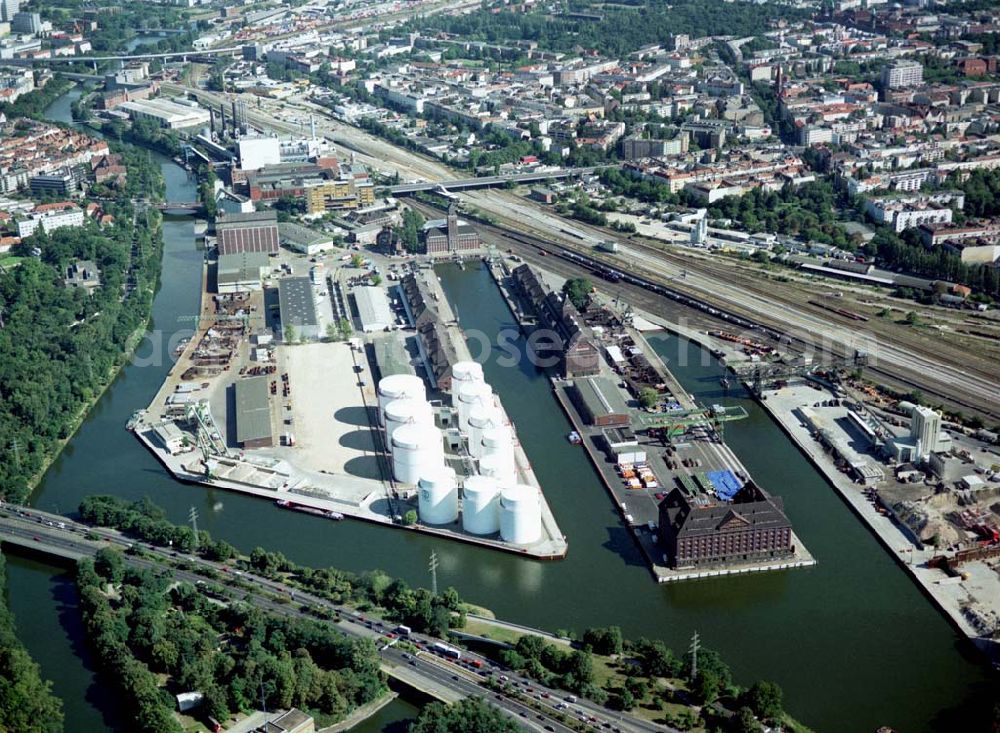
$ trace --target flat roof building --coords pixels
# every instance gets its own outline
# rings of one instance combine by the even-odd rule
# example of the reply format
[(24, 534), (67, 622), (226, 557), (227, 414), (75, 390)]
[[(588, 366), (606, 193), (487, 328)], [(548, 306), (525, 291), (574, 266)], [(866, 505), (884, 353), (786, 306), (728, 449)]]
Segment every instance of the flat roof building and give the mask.
[(375, 286), (359, 287), (354, 290), (354, 295), (363, 332), (369, 333), (386, 330), (394, 324), (394, 317), (385, 290)]
[(281, 326), (281, 336), (287, 340), (290, 336), (292, 341), (314, 340), (320, 337), (318, 317), (312, 283), (309, 277), (285, 277), (279, 281), (279, 302)]
[(290, 249), (310, 256), (331, 250), (334, 245), (332, 236), (291, 222), (283, 222), (278, 224), (280, 243)]
[(628, 408), (617, 386), (602, 377), (576, 378), (573, 383), (571, 393), (579, 411), (586, 422), (596, 426), (629, 426), (629, 415)]
[(197, 106), (159, 98), (158, 99), (132, 100), (119, 104), (118, 109), (126, 112), (131, 120), (145, 120), (150, 121), (162, 128), (176, 130), (204, 127), (210, 125), (210, 115), (209, 111)]
[(268, 376), (260, 376), (237, 380), (234, 385), (236, 417), (236, 442), (243, 448), (251, 448), (272, 447), (273, 441), (269, 393)]
[(241, 214), (229, 214), (215, 221), (217, 244), (220, 255), (244, 252), (264, 252), (270, 254), (277, 254), (279, 247), (279, 233), (276, 213), (271, 210)]
[(231, 254), (221, 254), (218, 259), (217, 272), (217, 293), (224, 294), (249, 291), (261, 289), (263, 281), (271, 270), (270, 258), (266, 252), (240, 252)]

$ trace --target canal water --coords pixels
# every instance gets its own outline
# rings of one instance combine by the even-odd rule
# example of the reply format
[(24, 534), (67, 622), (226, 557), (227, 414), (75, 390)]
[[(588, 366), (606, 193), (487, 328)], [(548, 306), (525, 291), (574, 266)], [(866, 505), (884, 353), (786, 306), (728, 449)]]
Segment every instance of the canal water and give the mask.
[[(655, 341), (684, 386), (705, 402), (741, 402), (752, 417), (726, 427), (726, 439), (761, 484), (782, 497), (799, 536), (819, 560), (817, 568), (657, 587), (583, 452), (564, 440), (570, 427), (551, 394), (549, 383), (527, 360), (507, 368), (488, 357), (485, 376), (502, 397), (558, 521), (570, 542), (565, 561), (544, 563), (359, 522), (334, 522), (276, 509), (269, 502), (173, 481), (123, 426), (134, 410), (147, 404), (169, 369), (169, 335), (189, 328), (197, 309), (202, 254), (195, 247), (191, 219), (166, 221), (163, 278), (154, 305), (151, 337), (103, 398), (45, 477), (31, 501), (40, 508), (72, 513), (83, 496), (103, 492), (134, 499), (150, 496), (176, 522), (184, 522), (192, 505), (200, 512), (199, 526), (247, 551), (257, 545), (281, 551), (297, 562), (362, 571), (379, 567), (414, 584), (428, 585), (427, 560), (433, 549), (440, 560), (439, 581), (510, 620), (551, 629), (619, 624), (628, 636), (660, 638), (681, 651), (696, 630), (705, 645), (721, 652), (743, 682), (766, 677), (783, 685), (790, 711), (818, 731), (868, 731), (885, 724), (906, 732), (963, 730), (972, 694), (988, 683), (983, 669), (966, 653), (966, 645), (765, 414), (744, 395), (721, 395), (718, 363), (702, 365), (700, 348), (668, 338)], [(464, 270), (448, 265), (439, 270), (444, 289), (465, 328), (495, 337), (501, 330), (517, 326), (485, 269), (473, 265)], [(195, 186), (183, 170), (162, 158), (170, 200), (192, 200)], [(31, 649), (40, 660), (47, 657), (38, 646), (58, 645), (60, 640), (43, 638)]]

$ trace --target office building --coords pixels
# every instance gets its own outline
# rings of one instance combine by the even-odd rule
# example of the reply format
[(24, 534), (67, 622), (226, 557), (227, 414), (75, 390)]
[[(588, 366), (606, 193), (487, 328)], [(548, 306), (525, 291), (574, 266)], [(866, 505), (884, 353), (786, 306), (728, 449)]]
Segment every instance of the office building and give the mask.
[(917, 459), (925, 459), (931, 454), (940, 451), (941, 414), (931, 408), (917, 405), (911, 412), (911, 419), (910, 436), (917, 446), (915, 451)]
[(425, 248), (426, 254), (445, 254), (478, 250), (481, 246), (480, 238), (475, 229), (466, 222), (458, 219), (456, 208), (452, 207), (446, 219), (428, 221), (424, 227)]
[(13, 32), (26, 35), (36, 35), (42, 31), (43, 24), (39, 13), (22, 12), (18, 12), (13, 15), (11, 22), (11, 28)]
[(19, 0), (0, 0), (0, 22), (12, 22), (15, 15), (19, 12), (20, 6)]

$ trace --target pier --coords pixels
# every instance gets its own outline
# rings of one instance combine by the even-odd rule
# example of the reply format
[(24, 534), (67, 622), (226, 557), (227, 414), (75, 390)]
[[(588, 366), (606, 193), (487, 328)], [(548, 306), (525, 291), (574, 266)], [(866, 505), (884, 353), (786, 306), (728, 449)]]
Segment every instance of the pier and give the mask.
[[(816, 560), (793, 531), (791, 535), (792, 555), (786, 557), (706, 567), (679, 569), (669, 567), (660, 541), (659, 506), (675, 480), (689, 481), (697, 474), (701, 476), (712, 470), (728, 470), (749, 481), (750, 474), (722, 438), (722, 426), (727, 419), (738, 419), (738, 416), (712, 415), (712, 410), (697, 405), (670, 372), (660, 357), (633, 324), (626, 328), (630, 338), (660, 376), (676, 412), (650, 413), (630, 409), (630, 422), (637, 431), (659, 422), (685, 424), (683, 440), (666, 445), (646, 435), (638, 436), (634, 450), (643, 454), (645, 462), (657, 480), (651, 487), (629, 487), (604, 449), (605, 435), (602, 427), (588, 424), (571, 395), (573, 380), (560, 377), (550, 370), (548, 376), (556, 399), (580, 438), (581, 446), (596, 470), (617, 511), (645, 557), (655, 580), (659, 583), (808, 567), (816, 564)], [(510, 266), (499, 257), (489, 262), (489, 271), (526, 335), (534, 325), (521, 319), (532, 310), (510, 283)], [(601, 356), (601, 376), (616, 384), (620, 378), (609, 369)], [(647, 331), (656, 324), (643, 320)], [(539, 275), (544, 281), (553, 277), (543, 272)]]

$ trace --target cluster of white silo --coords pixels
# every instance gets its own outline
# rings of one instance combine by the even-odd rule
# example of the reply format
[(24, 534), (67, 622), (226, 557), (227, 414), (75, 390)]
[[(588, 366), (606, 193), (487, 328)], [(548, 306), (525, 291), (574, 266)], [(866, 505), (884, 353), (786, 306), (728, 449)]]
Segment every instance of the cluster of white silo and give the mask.
[(383, 420), (388, 450), (392, 454), (392, 437), (396, 429), (403, 425), (412, 424), (431, 428), (435, 427), (433, 407), (425, 400), (408, 397), (394, 400), (386, 405), (383, 414)]
[[(464, 532), (482, 536), (499, 534), (504, 541), (522, 545), (538, 541), (541, 536), (541, 504), (537, 488), (518, 483), (514, 451), (514, 436), (489, 385), (485, 383), (481, 364), (461, 361), (453, 367), (452, 395), (460, 432), (468, 443), (469, 454), (478, 461), (478, 475), (466, 477), (462, 491), (461, 519)], [(413, 375), (393, 375), (380, 380), (378, 387), (379, 420), (384, 427), (395, 479), (401, 483), (416, 486), (420, 521), (433, 525), (442, 525), (454, 523), (459, 517), (459, 489), (455, 471), (445, 464), (442, 432), (436, 427), (433, 409), (427, 400), (423, 380)]]
[[(378, 415), (380, 423), (384, 425), (384, 414), (389, 403), (401, 399), (409, 399), (426, 400), (426, 390), (423, 380), (415, 375), (407, 374), (396, 374), (382, 378), (378, 385)], [(391, 439), (391, 434), (386, 436)]]

